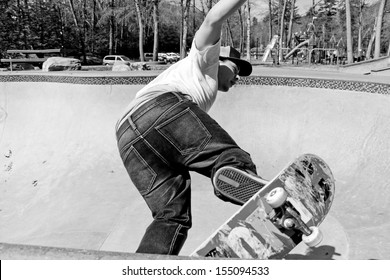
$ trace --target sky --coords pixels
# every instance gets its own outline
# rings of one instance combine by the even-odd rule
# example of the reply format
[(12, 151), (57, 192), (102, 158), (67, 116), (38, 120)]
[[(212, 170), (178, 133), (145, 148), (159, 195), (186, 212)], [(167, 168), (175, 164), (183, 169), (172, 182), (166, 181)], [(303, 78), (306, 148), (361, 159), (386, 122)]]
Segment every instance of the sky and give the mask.
[[(252, 6), (253, 16), (256, 16), (257, 14), (261, 17), (268, 13), (268, 0), (257, 0), (251, 2)], [(302, 14), (307, 11), (312, 4), (312, 1), (314, 0), (296, 0), (296, 4), (298, 7), (300, 13)], [(316, 2), (319, 0), (315, 0)]]
[[(302, 14), (302, 12), (305, 12), (309, 9), (313, 2), (311, 1), (313, 0), (298, 0), (296, 1), (298, 8), (299, 6), (299, 10)], [(316, 3), (319, 1), (314, 2)]]
[[(263, 14), (267, 14), (268, 12), (268, 0), (257, 0), (251, 2), (253, 6), (253, 12), (259, 14), (261, 18)], [(296, 0), (296, 4), (298, 7), (299, 13), (302, 15), (310, 8), (313, 3), (313, 0)], [(379, 0), (365, 0), (370, 3), (376, 2)], [(314, 0), (315, 4), (322, 0)], [(257, 14), (253, 14), (254, 17)], [(350, 0), (353, 1), (358, 1), (356, 0)]]

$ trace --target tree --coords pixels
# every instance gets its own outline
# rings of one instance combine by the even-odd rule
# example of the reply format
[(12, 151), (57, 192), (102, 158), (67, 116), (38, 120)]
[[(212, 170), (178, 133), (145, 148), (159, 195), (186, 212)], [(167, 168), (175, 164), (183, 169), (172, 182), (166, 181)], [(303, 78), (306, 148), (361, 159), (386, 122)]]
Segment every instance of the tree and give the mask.
[(226, 33), (225, 31), (226, 37), (225, 35), (226, 39), (226, 45), (230, 45), (230, 46), (234, 47), (233, 31), (232, 30), (231, 25), (229, 20), (227, 20), (226, 23), (225, 29)]
[(192, 29), (194, 35), (197, 29), (196, 20), (196, 0), (193, 0), (192, 12), (193, 16), (193, 26), (192, 24), (193, 31)]
[[(136, 59), (144, 57), (139, 53), (146, 51), (155, 53), (172, 51), (183, 52), (183, 47), (191, 41), (197, 27), (203, 20), (205, 15), (217, 0), (141, 0), (0, 0), (0, 51), (4, 57), (7, 49), (23, 49), (62, 48), (66, 55), (81, 57), (92, 54), (101, 57), (109, 53), (120, 53)], [(346, 17), (345, 0), (316, 0), (315, 4), (306, 15), (301, 17), (294, 5), (295, 0), (287, 0), (283, 19), (281, 16), (285, 0), (263, 0), (254, 2), (250, 1), (250, 12), (246, 10), (248, 6), (244, 6), (226, 22), (221, 39), (223, 44), (235, 45), (243, 54), (247, 47), (256, 45), (260, 35), (266, 41), (266, 36), (281, 32), (284, 38), (282, 44), (288, 47), (293, 31), (306, 31), (309, 23), (315, 24), (315, 36), (322, 40), (324, 48), (330, 42), (346, 42)], [(358, 53), (367, 48), (366, 54), (369, 58), (375, 45), (383, 54), (389, 50), (390, 33), (385, 31), (389, 30), (390, 16), (383, 12), (381, 17), (378, 11), (383, 11), (383, 0), (374, 3), (367, 0), (350, 0), (352, 47)], [(253, 8), (259, 1), (269, 5), (270, 12), (260, 23), (254, 20), (258, 15), (254, 14), (257, 10)], [(381, 28), (372, 29), (378, 22), (382, 23)], [(252, 33), (249, 44), (248, 33)], [(389, 1), (385, 2), (389, 8)], [(191, 13), (187, 8), (189, 4)]]
[(389, 44), (387, 54), (387, 56), (390, 56), (390, 42)]
[(249, 62), (251, 58), (251, 44), (250, 46), (251, 38), (251, 23), (250, 6), (250, 2), (251, 1), (247, 0), (246, 7), (247, 15), (246, 20), (247, 18), (247, 30), (246, 43), (247, 41), (246, 48), (246, 54), (247, 54), (246, 58)]
[(295, 13), (295, 7), (296, 9), (295, 2), (297, 0), (291, 0), (290, 13), (290, 17), (288, 30), (287, 39), (287, 46), (290, 47), (291, 47), (291, 43), (292, 33), (293, 24)]
[(241, 7), (236, 11), (238, 11), (239, 19), (239, 52), (242, 53), (243, 53), (244, 49), (244, 26), (242, 12), (243, 7)]
[(322, 47), (326, 47), (326, 44), (334, 34), (339, 33), (339, 36), (341, 36), (340, 26), (345, 26), (346, 21), (343, 15), (344, 10), (345, 10), (341, 3), (335, 0), (326, 0), (317, 3), (318, 7), (318, 11), (313, 10), (315, 20), (316, 30), (316, 36), (321, 38), (321, 43)]
[(269, 11), (269, 36), (268, 40), (269, 42), (271, 41), (273, 36), (272, 29), (273, 28), (272, 23), (272, 0), (270, 0), (268, 1)]
[(378, 12), (376, 27), (375, 46), (374, 54), (374, 58), (378, 58), (380, 57), (381, 39), (382, 25), (384, 12), (387, 0), (381, 0)]
[(139, 53), (141, 62), (143, 62), (145, 61), (143, 45), (144, 41), (144, 23), (143, 14), (140, 5), (140, 0), (135, 0), (136, 9), (138, 21), (139, 31)]
[(371, 58), (372, 48), (373, 45), (375, 41), (375, 37), (377, 26), (376, 27), (377, 21), (377, 19), (375, 19), (374, 24), (372, 31), (371, 36), (369, 43), (367, 47), (366, 55), (366, 59), (370, 59)]
[(163, 52), (167, 51), (180, 53), (181, 41), (181, 9), (180, 5), (174, 5), (170, 2), (166, 1), (161, 1), (159, 8), (161, 16), (159, 22), (160, 22), (159, 31), (159, 50)]
[(181, 41), (180, 54), (180, 58), (182, 59), (186, 56), (187, 50), (187, 43), (188, 27), (188, 23), (190, 6), (191, 0), (181, 0), (182, 19), (181, 22)]
[(153, 11), (154, 29), (154, 37), (153, 56), (153, 60), (156, 61), (158, 60), (158, 51), (159, 33), (159, 7), (158, 9), (159, 1), (161, 0), (153, 0)]
[(283, 58), (283, 51), (282, 51), (284, 35), (285, 26), (284, 22), (286, 9), (287, 5), (287, 0), (280, 0), (283, 1), (282, 9), (280, 13), (280, 28), (279, 45), (279, 60), (280, 62)]
[(109, 54), (114, 54), (114, 49), (115, 31), (115, 15), (114, 11), (115, 7), (115, 0), (111, 0), (110, 3), (110, 11), (109, 30)]
[(353, 58), (352, 39), (352, 34), (351, 21), (351, 17), (350, 0), (346, 0), (346, 18), (347, 36), (347, 62), (349, 63), (353, 63)]
[(360, 0), (359, 7), (358, 26), (358, 47), (357, 45), (358, 53), (358, 54), (359, 59), (362, 55), (362, 39), (363, 25), (362, 20), (363, 14), (363, 10), (366, 5), (366, 4), (365, 0)]
[[(85, 38), (83, 30), (80, 25), (78, 17), (77, 17), (75, 8), (73, 0), (68, 0), (69, 2), (69, 7), (70, 7), (73, 18), (74, 23), (76, 30), (76, 32), (79, 38), (79, 40), (81, 44), (81, 49), (83, 57), (84, 63), (86, 60), (86, 51)], [(115, 0), (111, 0), (113, 1)]]

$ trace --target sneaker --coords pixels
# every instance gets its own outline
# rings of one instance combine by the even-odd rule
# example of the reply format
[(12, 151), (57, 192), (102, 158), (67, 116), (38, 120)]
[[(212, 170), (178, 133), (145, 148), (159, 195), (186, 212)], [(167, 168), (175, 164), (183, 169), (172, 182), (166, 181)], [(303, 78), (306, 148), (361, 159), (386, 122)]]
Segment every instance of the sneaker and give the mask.
[(226, 166), (217, 170), (213, 178), (214, 191), (216, 195), (222, 200), (231, 202), (235, 204), (242, 205), (246, 202), (263, 187), (268, 183), (268, 182), (257, 176), (245, 171), (230, 166)]

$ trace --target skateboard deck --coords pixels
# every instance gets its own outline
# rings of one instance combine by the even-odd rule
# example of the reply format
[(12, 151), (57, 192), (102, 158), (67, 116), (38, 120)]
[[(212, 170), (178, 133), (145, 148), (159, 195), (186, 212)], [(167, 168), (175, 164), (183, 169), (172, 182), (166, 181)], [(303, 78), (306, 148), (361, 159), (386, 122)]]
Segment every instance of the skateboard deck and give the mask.
[[(248, 200), (244, 205), (193, 252), (191, 256), (253, 259), (280, 259), (285, 256), (304, 239), (308, 245), (314, 245), (312, 237), (318, 239), (314, 242), (320, 241), (321, 236), (317, 229), (329, 211), (334, 197), (335, 189), (335, 180), (329, 167), (318, 155), (306, 154), (299, 157), (284, 168), (274, 179), (270, 181)], [(224, 167), (219, 169), (214, 179), (214, 184), (223, 194), (224, 186), (229, 185), (233, 188), (245, 188), (246, 186), (264, 184), (263, 180), (232, 167)], [(284, 195), (282, 204), (273, 200), (280, 191)], [(228, 189), (226, 195), (232, 194)]]

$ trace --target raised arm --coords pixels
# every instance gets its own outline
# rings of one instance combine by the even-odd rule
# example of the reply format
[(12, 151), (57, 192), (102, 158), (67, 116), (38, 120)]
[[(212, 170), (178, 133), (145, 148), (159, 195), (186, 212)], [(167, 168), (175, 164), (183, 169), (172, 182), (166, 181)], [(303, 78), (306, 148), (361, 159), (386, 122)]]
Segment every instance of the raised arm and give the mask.
[(198, 49), (201, 50), (205, 49), (207, 46), (214, 45), (220, 39), (222, 25), (226, 19), (238, 9), (242, 5), (247, 1), (245, 0), (221, 0), (216, 4), (215, 4), (205, 17), (205, 19), (197, 32), (195, 41)]

